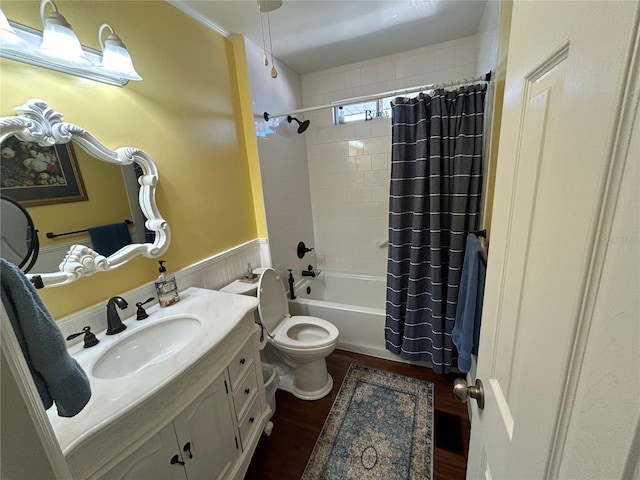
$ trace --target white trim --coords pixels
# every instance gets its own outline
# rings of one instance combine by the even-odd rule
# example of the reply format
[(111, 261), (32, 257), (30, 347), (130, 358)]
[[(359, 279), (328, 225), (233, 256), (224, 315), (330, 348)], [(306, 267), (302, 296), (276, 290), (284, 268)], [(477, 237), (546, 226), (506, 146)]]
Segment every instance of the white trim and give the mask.
[[(14, 378), (20, 395), (24, 400), (26, 410), (32, 421), (32, 426), (25, 425), (25, 429), (29, 427), (33, 428), (39, 437), (43, 449), (47, 456), (49, 465), (57, 478), (73, 478), (61, 450), (55, 434), (44, 409), (41, 398), (33, 381), (32, 376), (8, 317), (4, 305), (0, 305), (0, 321), (1, 329), (0, 342), (3, 360), (6, 359), (8, 368)], [(7, 405), (2, 408), (11, 408)]]
[(219, 25), (213, 22), (198, 12), (192, 7), (181, 0), (166, 0), (175, 7), (195, 20), (205, 26), (215, 31), (230, 41), (233, 35), (225, 29)]

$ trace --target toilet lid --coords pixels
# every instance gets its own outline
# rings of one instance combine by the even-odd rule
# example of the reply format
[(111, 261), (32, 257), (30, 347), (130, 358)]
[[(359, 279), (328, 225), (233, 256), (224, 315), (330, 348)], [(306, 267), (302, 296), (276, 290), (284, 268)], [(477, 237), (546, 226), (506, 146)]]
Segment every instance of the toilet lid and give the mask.
[(276, 272), (272, 269), (268, 267), (262, 274), (258, 284), (257, 296), (259, 301), (258, 310), (262, 323), (268, 332), (273, 332), (283, 319), (289, 315), (288, 302), (284, 287), (281, 282)]

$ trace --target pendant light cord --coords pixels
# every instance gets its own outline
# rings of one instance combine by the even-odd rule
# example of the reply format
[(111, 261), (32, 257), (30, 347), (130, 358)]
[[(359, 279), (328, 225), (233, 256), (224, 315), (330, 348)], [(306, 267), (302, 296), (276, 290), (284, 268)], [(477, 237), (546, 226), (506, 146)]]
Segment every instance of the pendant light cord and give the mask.
[(267, 10), (267, 16), (268, 28), (270, 47), (271, 59), (273, 68), (275, 69), (275, 64), (273, 55), (272, 40), (269, 12)]
[(260, 0), (257, 0), (257, 3), (260, 17), (261, 29), (263, 46), (264, 62), (265, 66), (269, 64), (268, 63), (266, 52), (266, 46), (264, 29), (263, 22), (263, 16), (260, 7)]

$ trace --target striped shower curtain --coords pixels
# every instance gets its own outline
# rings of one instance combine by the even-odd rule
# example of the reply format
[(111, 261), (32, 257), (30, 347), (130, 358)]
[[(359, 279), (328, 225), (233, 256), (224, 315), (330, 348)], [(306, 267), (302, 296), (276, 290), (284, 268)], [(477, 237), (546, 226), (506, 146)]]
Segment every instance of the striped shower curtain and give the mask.
[(430, 362), (435, 373), (448, 373), (458, 357), (450, 337), (455, 319), (457, 298), (462, 266), (466, 233), (478, 229), (481, 209), (483, 130), (485, 85), (476, 85), (451, 91), (435, 90), (431, 96), (422, 94), (413, 99), (396, 98), (392, 111), (392, 162), (391, 171), (385, 341), (388, 350), (406, 359)]

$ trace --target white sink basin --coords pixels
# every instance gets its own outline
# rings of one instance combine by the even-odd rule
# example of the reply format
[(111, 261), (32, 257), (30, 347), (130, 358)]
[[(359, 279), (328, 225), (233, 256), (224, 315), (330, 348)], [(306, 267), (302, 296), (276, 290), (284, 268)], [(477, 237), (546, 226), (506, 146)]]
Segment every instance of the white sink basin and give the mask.
[(132, 332), (103, 352), (96, 361), (91, 372), (94, 377), (102, 379), (109, 379), (118, 378), (138, 372), (148, 367), (159, 363), (173, 356), (187, 345), (202, 332), (202, 324), (197, 316), (183, 315), (171, 317)]

